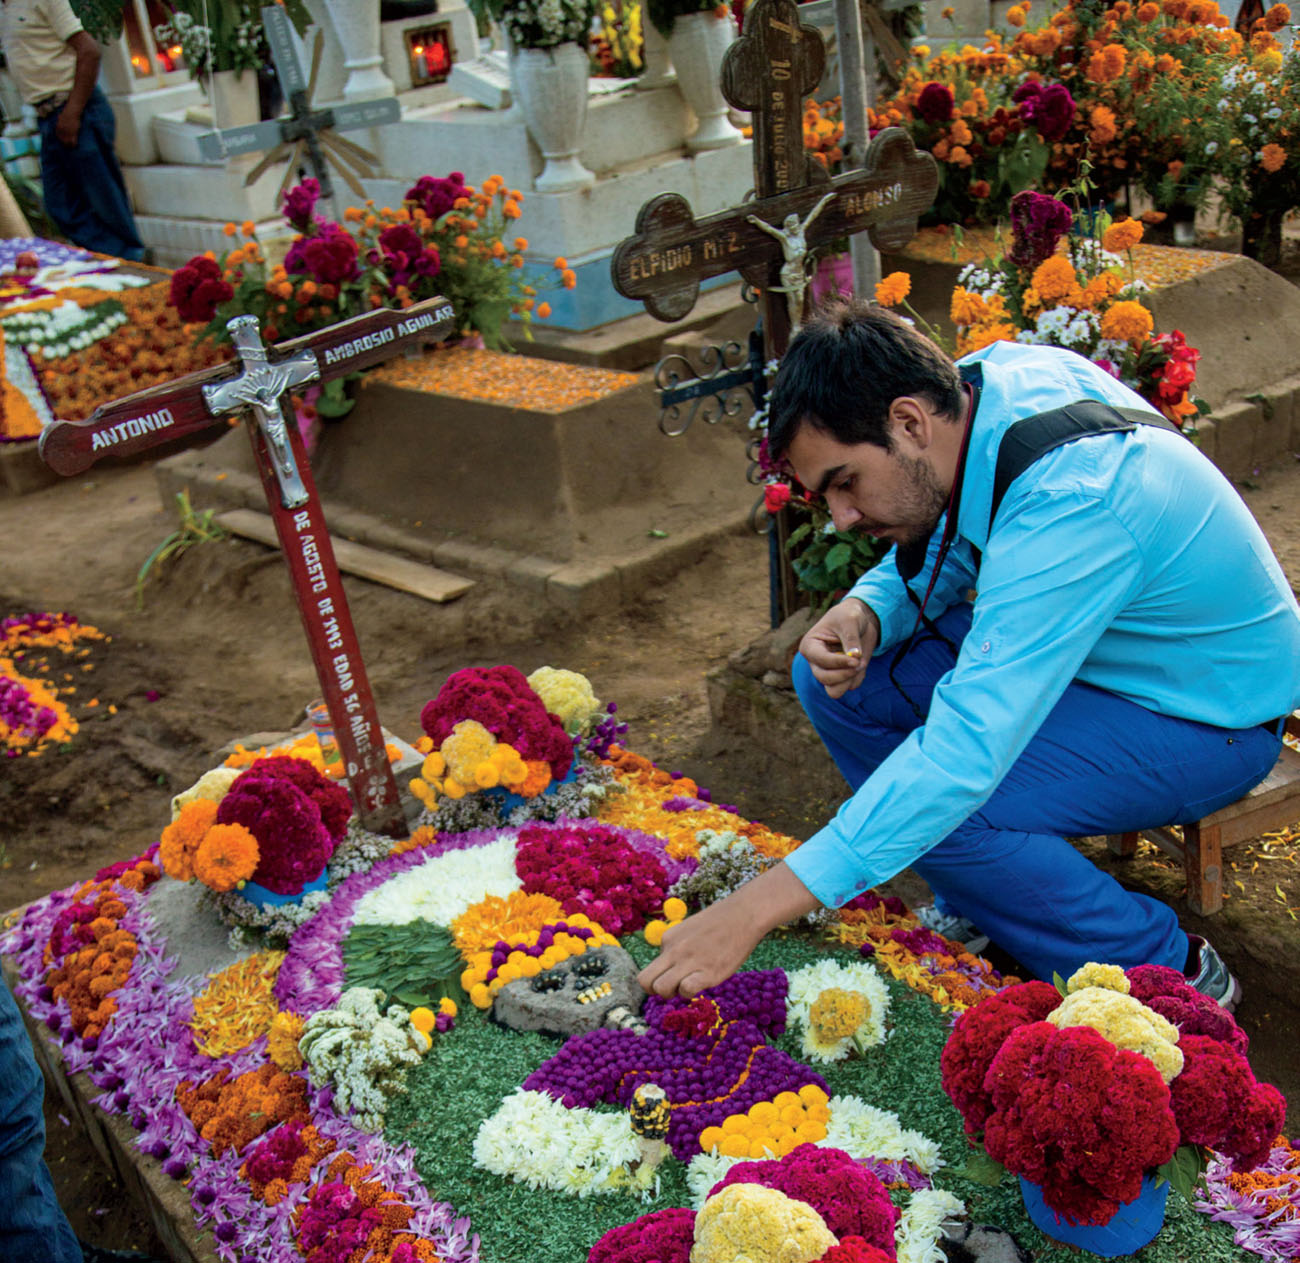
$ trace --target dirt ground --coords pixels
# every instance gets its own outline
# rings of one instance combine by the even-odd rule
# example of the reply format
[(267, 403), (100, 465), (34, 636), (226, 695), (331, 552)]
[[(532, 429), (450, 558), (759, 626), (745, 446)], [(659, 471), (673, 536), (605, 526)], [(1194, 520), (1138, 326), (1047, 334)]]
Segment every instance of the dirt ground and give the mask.
[[(318, 689), (279, 555), (237, 540), (200, 545), (149, 577), (141, 610), (134, 591), (137, 569), (176, 521), (161, 509), (149, 466), (84, 476), (22, 498), (0, 499), (0, 614), (63, 608), (112, 636), (81, 663), (50, 657), (50, 676), (73, 675), (72, 709), (82, 726), (67, 750), (0, 762), (0, 908), (12, 908), (148, 846), (168, 817), (168, 800), (208, 768), (211, 753), (237, 735), (294, 726)], [(419, 735), (418, 712), (450, 670), (509, 661), (526, 671), (547, 663), (584, 671), (630, 725), (629, 744), (672, 770), (683, 769), (744, 810), (802, 838), (835, 808), (821, 777), (806, 776), (796, 760), (781, 766), (738, 741), (710, 732), (705, 675), (766, 627), (766, 544), (754, 536), (725, 537), (678, 576), (629, 607), (585, 622), (543, 623), (543, 612), (484, 584), (445, 608), (349, 577), (345, 583), (380, 714), (389, 729), (410, 740)], [(1228, 907), (1209, 923), (1185, 915), (1188, 928), (1207, 929), (1246, 987), (1239, 1017), (1250, 1032), (1256, 1071), (1300, 1101), (1300, 1073), (1293, 1054), (1300, 1037), (1300, 907), (1299, 843), (1236, 849)], [(100, 1168), (93, 1151), (53, 1104), (47, 1107), (50, 1162), (79, 1235), (97, 1244), (164, 1252)], [(1242, 490), (1295, 584), (1300, 584), (1300, 463), (1259, 471)], [(1124, 878), (1184, 909), (1180, 873), (1149, 850), (1123, 870)]]

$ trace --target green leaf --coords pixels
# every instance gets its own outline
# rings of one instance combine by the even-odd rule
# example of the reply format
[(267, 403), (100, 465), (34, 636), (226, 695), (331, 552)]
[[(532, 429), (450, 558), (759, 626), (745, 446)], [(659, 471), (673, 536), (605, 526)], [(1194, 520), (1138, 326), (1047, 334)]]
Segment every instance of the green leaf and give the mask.
[(812, 532), (812, 523), (806, 522), (796, 528), (789, 536), (786, 543), (788, 549), (802, 541)]
[(347, 415), (355, 405), (355, 400), (346, 396), (346, 377), (332, 379), (324, 383), (315, 405), (317, 411), (321, 416), (334, 419)]
[(978, 1184), (991, 1187), (1000, 1184), (1007, 1175), (1006, 1168), (981, 1149), (970, 1155), (962, 1166), (953, 1169), (955, 1174)]
[(1190, 1202), (1205, 1172), (1205, 1152), (1198, 1146), (1183, 1143), (1175, 1152), (1171, 1159), (1156, 1169), (1157, 1185), (1168, 1182), (1173, 1189)]
[(1063, 997), (1068, 994), (1067, 985), (1059, 973), (1054, 972), (1052, 979), (1054, 985), (1058, 991)]
[(1050, 147), (1034, 132), (1026, 130), (1020, 132), (1012, 145), (1005, 147), (999, 158), (999, 177), (1006, 185), (1009, 196), (1039, 184), (1046, 169), (1051, 153)]
[(651, 528), (647, 531), (647, 535), (651, 538), (658, 539), (663, 539), (668, 538), (669, 532), (656, 528)]
[(845, 567), (851, 562), (853, 554), (852, 546), (848, 543), (841, 541), (832, 546), (826, 553), (824, 564), (827, 571)]

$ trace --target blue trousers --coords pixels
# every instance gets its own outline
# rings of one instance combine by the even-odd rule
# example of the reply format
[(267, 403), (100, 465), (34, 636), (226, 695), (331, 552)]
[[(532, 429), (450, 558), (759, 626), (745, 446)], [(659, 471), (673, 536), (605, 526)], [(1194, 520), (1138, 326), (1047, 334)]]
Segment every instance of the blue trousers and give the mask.
[[(1129, 967), (1143, 962), (1184, 969), (1189, 944), (1171, 907), (1145, 895), (1129, 892), (1076, 851), (1065, 837), (1109, 834), (1195, 820), (1237, 799), (1266, 776), (1279, 754), (1280, 737), (1262, 727), (1232, 730), (1162, 715), (1108, 692), (1075, 681), (1068, 688), (985, 805), (911, 865), (931, 887), (941, 908), (966, 916), (1039, 978), (1065, 977), (1089, 960)], [(860, 687), (831, 700), (802, 657), (795, 657), (795, 687), (806, 712), (850, 787), (856, 789), (922, 721), (888, 676), (892, 651), (872, 658)], [(895, 678), (924, 715), (937, 681), (954, 666), (954, 652), (939, 639), (921, 639), (901, 661)], [(940, 630), (957, 646), (969, 630), (972, 607), (961, 604), (935, 620)]]
[(0, 1263), (33, 1263), (36, 1259), (50, 1263), (82, 1263), (82, 1250), (58, 1202), (44, 1158), (45, 1133), (42, 1109), (44, 1085), (18, 1008), (4, 981), (0, 978)]
[(96, 86), (83, 112), (77, 145), (65, 146), (56, 135), (58, 111), (40, 120), (42, 181), (46, 211), (71, 242), (92, 251), (137, 262), (143, 258), (143, 248), (130, 206), (122, 173), (114, 151), (115, 121), (112, 110), (102, 91)]

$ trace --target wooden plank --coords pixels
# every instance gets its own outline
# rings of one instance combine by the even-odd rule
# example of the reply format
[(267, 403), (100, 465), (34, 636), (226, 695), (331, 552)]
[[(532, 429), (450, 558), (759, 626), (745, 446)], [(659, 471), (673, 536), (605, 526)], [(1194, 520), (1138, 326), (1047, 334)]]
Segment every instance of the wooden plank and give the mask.
[[(441, 604), (457, 598), (474, 586), (474, 582), (429, 565), (398, 557), (351, 541), (332, 538), (335, 557), (340, 570)], [(247, 509), (232, 509), (216, 515), (217, 524), (236, 534), (278, 549), (279, 543), (272, 519), (268, 515)]]

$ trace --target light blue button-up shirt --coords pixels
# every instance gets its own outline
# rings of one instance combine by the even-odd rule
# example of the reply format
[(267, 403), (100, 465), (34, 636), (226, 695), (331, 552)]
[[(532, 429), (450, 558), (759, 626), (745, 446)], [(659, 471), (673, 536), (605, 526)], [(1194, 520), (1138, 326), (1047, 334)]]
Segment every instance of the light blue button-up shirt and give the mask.
[[(970, 438), (955, 538), (925, 610), (932, 619), (977, 588), (972, 626), (953, 669), (938, 682), (927, 719), (787, 862), (818, 900), (835, 907), (896, 874), (948, 835), (988, 799), (1073, 679), (1123, 696), (1156, 712), (1230, 728), (1251, 726), (1290, 711), (1300, 700), (1300, 608), (1263, 533), (1229, 482), (1187, 439), (1157, 426), (1075, 440), (1043, 456), (1009, 486), (990, 536), (989, 515), (999, 442), (1013, 421), (1086, 398), (1150, 410), (1140, 396), (1069, 350), (997, 342), (962, 362), (982, 362), (983, 386)], [(891, 554), (851, 590), (879, 616), (883, 635), (876, 656), (890, 652), (911, 634), (917, 618)], [(928, 585), (942, 528), (936, 527), (925, 569), (912, 583), (919, 597)], [(983, 554), (977, 576), (973, 547)]]

